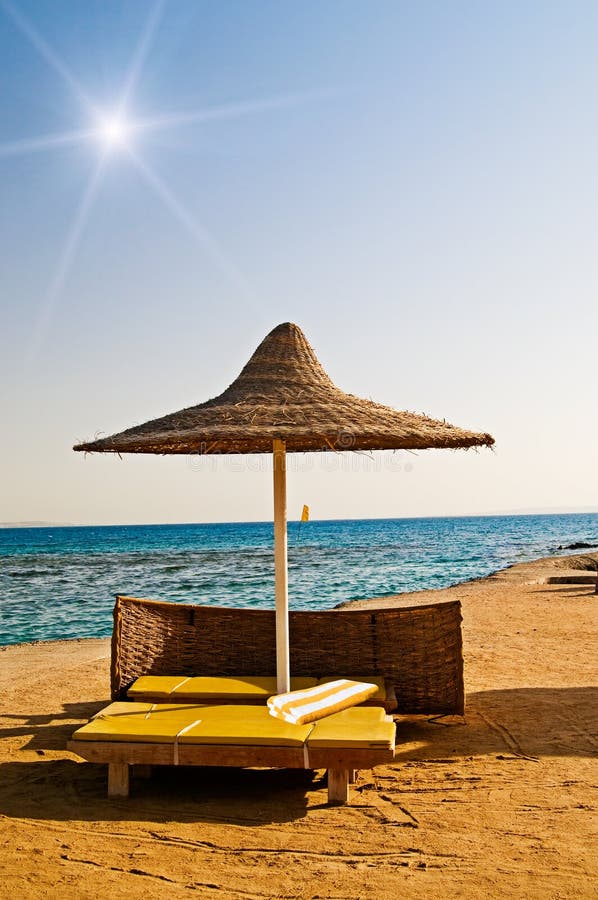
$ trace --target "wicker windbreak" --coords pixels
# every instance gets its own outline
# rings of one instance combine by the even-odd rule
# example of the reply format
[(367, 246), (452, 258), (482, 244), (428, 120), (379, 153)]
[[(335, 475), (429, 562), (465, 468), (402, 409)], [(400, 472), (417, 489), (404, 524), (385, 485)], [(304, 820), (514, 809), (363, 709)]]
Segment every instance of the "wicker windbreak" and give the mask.
[[(393, 681), (400, 713), (462, 714), (464, 710), (463, 668), (460, 602), (450, 601), (414, 607), (306, 612), (290, 612), (290, 659), (292, 674), (319, 677), (381, 675)], [(275, 611), (227, 608), (158, 602), (119, 596), (115, 604), (111, 670), (113, 699), (123, 698), (132, 682), (141, 675), (274, 675), (276, 671)]]
[(285, 440), (287, 452), (305, 451), (452, 448), (493, 445), (494, 440), (490, 434), (467, 431), (440, 420), (409, 412), (399, 412), (389, 407), (345, 393), (335, 386), (324, 370), (300, 328), (291, 322), (276, 327), (262, 342), (235, 381), (218, 397), (105, 438), (79, 444), (73, 449), (81, 451), (148, 453), (163, 454), (258, 453), (271, 452), (273, 439)]

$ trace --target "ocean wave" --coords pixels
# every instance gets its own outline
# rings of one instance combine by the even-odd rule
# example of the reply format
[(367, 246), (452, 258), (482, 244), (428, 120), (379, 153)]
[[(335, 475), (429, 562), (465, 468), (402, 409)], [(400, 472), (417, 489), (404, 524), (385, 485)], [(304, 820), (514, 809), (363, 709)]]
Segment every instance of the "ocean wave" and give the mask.
[(21, 570), (9, 571), (5, 573), (8, 577), (15, 578), (22, 578), (37, 577), (43, 575), (54, 575), (53, 570), (33, 569), (28, 570)]

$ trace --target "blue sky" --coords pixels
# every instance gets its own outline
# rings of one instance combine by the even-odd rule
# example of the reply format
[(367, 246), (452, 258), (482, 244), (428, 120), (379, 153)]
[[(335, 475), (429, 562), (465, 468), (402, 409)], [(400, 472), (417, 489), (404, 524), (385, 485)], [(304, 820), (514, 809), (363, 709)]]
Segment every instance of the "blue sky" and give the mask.
[[(463, 514), (526, 509), (598, 507), (595, 349), (596, 313), (598, 6), (581, 2), (455, 3), (357, 2), (148, 2), (0, 0), (0, 399), (5, 436), (0, 451), (4, 479), (0, 520), (120, 522), (264, 519), (271, 516), (270, 478), (265, 461), (250, 466), (156, 458), (83, 458), (70, 447), (98, 431), (107, 433), (215, 396), (233, 379), (264, 335), (278, 322), (292, 320), (302, 327), (334, 381), (350, 392), (495, 434), (495, 453), (425, 453), (368, 460), (298, 458), (289, 478), (289, 513), (308, 501), (315, 517)], [(127, 146), (109, 151), (98, 135), (33, 152), (15, 143), (97, 128), (97, 111), (108, 116), (116, 107), (137, 60), (139, 64), (125, 112), (131, 122), (210, 110), (210, 117), (131, 133)]]

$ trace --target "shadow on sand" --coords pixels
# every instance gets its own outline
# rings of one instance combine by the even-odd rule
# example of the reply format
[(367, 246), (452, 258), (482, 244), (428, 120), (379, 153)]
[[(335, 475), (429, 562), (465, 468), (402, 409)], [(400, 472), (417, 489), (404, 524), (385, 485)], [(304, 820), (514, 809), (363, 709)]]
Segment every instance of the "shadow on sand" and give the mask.
[(68, 759), (40, 759), (30, 762), (7, 762), (0, 765), (0, 814), (11, 817), (61, 821), (139, 821), (166, 823), (175, 820), (179, 822), (220, 822), (250, 827), (302, 819), (307, 811), (307, 791), (324, 788), (325, 782), (320, 773), (302, 770), (155, 767), (151, 778), (138, 779), (133, 772), (132, 793), (130, 799), (110, 800), (106, 797), (107, 766), (78, 762)]
[[(397, 759), (409, 758), (427, 759), (436, 756), (469, 756), (508, 753), (530, 758), (583, 756), (592, 757), (598, 755), (598, 741), (595, 724), (598, 718), (598, 686), (557, 688), (518, 688), (475, 692), (467, 695), (465, 721), (460, 727), (439, 729), (438, 725), (449, 724), (452, 720), (412, 718), (404, 719), (399, 725), (397, 736)], [(401, 749), (401, 742), (418, 744), (418, 748), (410, 753), (409, 748)]]
[[(30, 737), (23, 750), (36, 752), (39, 758), (0, 763), (0, 813), (10, 817), (59, 820), (106, 821), (130, 820), (153, 821), (225, 822), (248, 826), (296, 820), (306, 816), (308, 791), (323, 789), (325, 781), (320, 773), (298, 770), (157, 767), (151, 779), (134, 779), (131, 799), (111, 802), (106, 797), (106, 767), (67, 759), (44, 759), (47, 752), (62, 751), (76, 726), (74, 719), (85, 721), (104, 705), (105, 701), (67, 705), (59, 712), (43, 716), (4, 716), (4, 722), (15, 722), (0, 729), (0, 738)], [(400, 771), (402, 762), (453, 760), (491, 755), (500, 758), (515, 757), (534, 760), (544, 757), (597, 756), (598, 750), (595, 723), (598, 717), (598, 687), (573, 687), (565, 688), (520, 688), (469, 693), (465, 721), (451, 718), (398, 717), (396, 768)]]

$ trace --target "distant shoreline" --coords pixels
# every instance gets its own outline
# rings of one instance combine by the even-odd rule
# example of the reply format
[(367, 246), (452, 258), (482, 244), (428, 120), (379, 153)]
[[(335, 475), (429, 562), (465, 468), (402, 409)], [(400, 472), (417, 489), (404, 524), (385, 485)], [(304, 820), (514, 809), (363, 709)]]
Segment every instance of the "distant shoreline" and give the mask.
[(72, 523), (59, 522), (33, 521), (21, 521), (19, 522), (0, 522), (0, 528), (5, 529), (34, 528), (47, 528), (70, 527), (90, 527), (88, 526), (79, 526)]
[[(534, 511), (515, 511), (446, 515), (394, 516), (379, 516), (347, 518), (313, 518), (309, 521), (322, 523), (337, 522), (413, 521), (456, 519), (518, 518), (535, 517), (552, 517), (576, 515), (598, 515), (598, 507), (581, 507), (574, 509), (554, 509)], [(53, 528), (116, 528), (173, 527), (228, 525), (267, 525), (272, 523), (270, 519), (253, 520), (188, 522), (108, 523), (77, 523), (28, 520), (11, 522), (0, 522), (0, 529)], [(289, 524), (298, 523), (300, 519), (288, 519)]]

